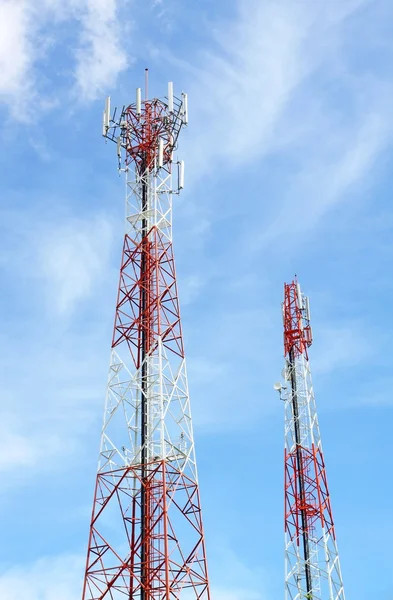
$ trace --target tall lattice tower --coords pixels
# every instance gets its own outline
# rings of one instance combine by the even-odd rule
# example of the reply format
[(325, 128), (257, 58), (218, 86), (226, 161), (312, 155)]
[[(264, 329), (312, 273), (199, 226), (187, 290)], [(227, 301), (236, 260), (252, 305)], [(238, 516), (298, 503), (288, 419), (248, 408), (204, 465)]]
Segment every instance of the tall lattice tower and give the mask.
[(302, 294), (299, 284), (296, 280), (284, 286), (283, 319), (284, 327), (285, 383), (275, 385), (285, 403), (285, 596), (286, 600), (299, 600), (303, 598), (311, 600), (345, 600), (336, 536), (327, 481), (308, 355), (308, 349), (312, 343), (309, 303), (308, 298)]
[(126, 205), (125, 232), (111, 352), (109, 375), (83, 591), (83, 600), (159, 600), (192, 599), (209, 600), (210, 596), (185, 361), (172, 242), (172, 199), (183, 187), (184, 165), (173, 160), (180, 130), (187, 122), (187, 96), (183, 93), (180, 99), (174, 96), (172, 83), (168, 84), (168, 95), (163, 99), (148, 100), (146, 74), (146, 98), (142, 100), (141, 89), (137, 88), (135, 103), (111, 113), (109, 97), (104, 110), (103, 135), (116, 144), (120, 171), (126, 174)]

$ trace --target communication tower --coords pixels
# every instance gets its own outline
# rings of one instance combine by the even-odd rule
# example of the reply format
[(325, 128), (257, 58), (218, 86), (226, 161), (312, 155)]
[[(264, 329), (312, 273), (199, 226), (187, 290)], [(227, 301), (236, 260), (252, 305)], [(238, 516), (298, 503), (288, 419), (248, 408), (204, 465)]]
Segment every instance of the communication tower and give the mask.
[(284, 286), (283, 318), (284, 328), (284, 345), (285, 367), (283, 372), (284, 384), (279, 383), (274, 386), (284, 401), (285, 410), (285, 600), (345, 600), (338, 549), (329, 493), (308, 355), (308, 349), (312, 343), (309, 301), (302, 293), (298, 282), (295, 280)]
[(125, 231), (112, 342), (109, 373), (83, 591), (83, 600), (209, 600), (210, 596), (191, 415), (172, 241), (172, 198), (184, 187), (184, 163), (174, 158), (180, 130), (188, 121), (187, 94), (175, 97), (172, 83), (168, 84), (167, 97), (147, 99), (147, 71), (145, 100), (139, 87), (136, 91), (135, 103), (111, 111), (109, 97), (106, 102), (103, 118), (103, 136), (115, 143), (120, 171), (125, 174), (126, 186)]

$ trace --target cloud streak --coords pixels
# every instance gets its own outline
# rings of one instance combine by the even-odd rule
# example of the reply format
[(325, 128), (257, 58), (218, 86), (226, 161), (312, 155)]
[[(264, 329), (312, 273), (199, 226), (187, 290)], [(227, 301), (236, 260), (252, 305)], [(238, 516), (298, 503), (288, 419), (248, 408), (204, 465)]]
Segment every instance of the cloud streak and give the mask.
[(77, 63), (75, 73), (78, 91), (84, 101), (90, 101), (103, 96), (104, 92), (114, 87), (119, 74), (127, 68), (129, 60), (124, 47), (118, 15), (118, 8), (119, 2), (115, 0), (86, 0), (86, 5), (80, 17), (82, 28), (80, 39), (80, 47), (76, 50)]
[(87, 219), (71, 219), (55, 227), (46, 227), (35, 240), (38, 264), (36, 274), (44, 283), (49, 308), (61, 316), (70, 316), (77, 304), (90, 296), (99, 282), (103, 280), (108, 271), (113, 239), (111, 222), (101, 214)]
[[(366, 11), (375, 4), (366, 0), (341, 3), (314, 4), (304, 1), (294, 3), (287, 0), (259, 2), (251, 0), (236, 3), (236, 18), (222, 17), (213, 28), (213, 45), (199, 54), (197, 62), (191, 64), (172, 58), (173, 62), (192, 73), (188, 91), (190, 96), (190, 128), (192, 135), (182, 147), (187, 159), (187, 184), (196, 189), (208, 175), (208, 181), (217, 179), (217, 174), (232, 181), (235, 173), (246, 182), (255, 177), (266, 177), (259, 198), (253, 199), (252, 213), (259, 226), (252, 226), (241, 241), (244, 253), (258, 252), (277, 240), (289, 239), (293, 231), (297, 237), (317, 226), (328, 212), (343, 202), (358, 185), (369, 177), (380, 156), (392, 142), (393, 120), (387, 99), (393, 94), (390, 79), (386, 74), (373, 74), (353, 63), (351, 44), (367, 26), (366, 20), (373, 22), (374, 13)], [(264, 172), (266, 161), (278, 157), (283, 161), (282, 177)], [(244, 213), (244, 205), (240, 200), (236, 207), (223, 201), (221, 207), (233, 212), (234, 218)], [(206, 216), (210, 206), (198, 196), (196, 212)], [(210, 213), (209, 218), (218, 221), (220, 213), (218, 206), (215, 215)], [(364, 51), (371, 51), (365, 35)]]
[(64, 95), (76, 97), (82, 103), (93, 101), (109, 89), (115, 86), (119, 75), (128, 67), (130, 60), (124, 47), (122, 30), (119, 15), (123, 0), (67, 0), (63, 2), (56, 0), (37, 0), (33, 3), (26, 0), (0, 0), (0, 67), (2, 74), (0, 85), (0, 102), (7, 105), (13, 118), (23, 121), (29, 121), (43, 110), (56, 106), (57, 100), (54, 95), (59, 90), (44, 91), (41, 86), (42, 73), (47, 56), (55, 50), (57, 42), (55, 34), (49, 35), (50, 43), (45, 42), (45, 29), (50, 22), (54, 28), (60, 24), (67, 24), (72, 27), (79, 23), (76, 46), (71, 51), (71, 55), (63, 54), (63, 61), (74, 60), (70, 70), (73, 72), (74, 82), (67, 82), (67, 88), (63, 90)]
[(82, 577), (83, 559), (77, 556), (67, 555), (43, 558), (30, 565), (15, 566), (4, 571), (0, 577), (0, 595), (3, 600), (53, 600), (76, 600), (80, 598)]

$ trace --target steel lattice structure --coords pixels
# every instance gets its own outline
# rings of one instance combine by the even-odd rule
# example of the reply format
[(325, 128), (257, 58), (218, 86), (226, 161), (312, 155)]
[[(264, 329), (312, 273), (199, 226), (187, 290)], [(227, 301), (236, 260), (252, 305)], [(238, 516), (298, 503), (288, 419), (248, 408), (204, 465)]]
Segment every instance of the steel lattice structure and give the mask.
[[(104, 113), (103, 135), (117, 144), (119, 168), (126, 175), (126, 212), (124, 240), (98, 469), (90, 530), (83, 594), (83, 600), (141, 600), (210, 599), (193, 434), (172, 242), (172, 198), (183, 186), (183, 163), (172, 161), (181, 127), (187, 123), (187, 97), (175, 98), (170, 83), (166, 99), (142, 100), (140, 87), (136, 95), (136, 102), (111, 115), (109, 98)], [(172, 171), (178, 176), (175, 190), (172, 184)]]
[(314, 394), (308, 357), (308, 349), (312, 343), (310, 320), (309, 301), (301, 292), (299, 284), (296, 280), (289, 284), (285, 284), (283, 308), (285, 365), (284, 374), (285, 383), (275, 385), (285, 403), (285, 594), (286, 600), (299, 600), (303, 598), (315, 600), (345, 600), (336, 536), (327, 481)]

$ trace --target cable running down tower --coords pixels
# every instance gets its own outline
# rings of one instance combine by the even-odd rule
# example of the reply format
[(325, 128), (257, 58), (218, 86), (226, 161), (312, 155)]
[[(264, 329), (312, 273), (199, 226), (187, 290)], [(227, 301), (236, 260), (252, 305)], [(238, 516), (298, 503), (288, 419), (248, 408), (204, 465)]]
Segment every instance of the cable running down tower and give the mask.
[(284, 327), (285, 383), (275, 385), (285, 403), (285, 596), (286, 600), (345, 600), (336, 536), (327, 481), (308, 355), (308, 349), (312, 343), (309, 302), (307, 297), (302, 294), (299, 284), (296, 280), (284, 286), (283, 319)]
[(106, 102), (103, 120), (103, 135), (116, 144), (120, 171), (126, 175), (126, 208), (125, 231), (111, 352), (109, 375), (83, 591), (83, 600), (210, 600), (209, 588), (191, 416), (172, 241), (172, 199), (184, 186), (184, 162), (174, 162), (174, 153), (182, 126), (187, 124), (187, 96), (175, 97), (170, 82), (167, 97), (142, 100), (141, 88), (137, 89), (135, 102), (111, 113), (109, 97)]

